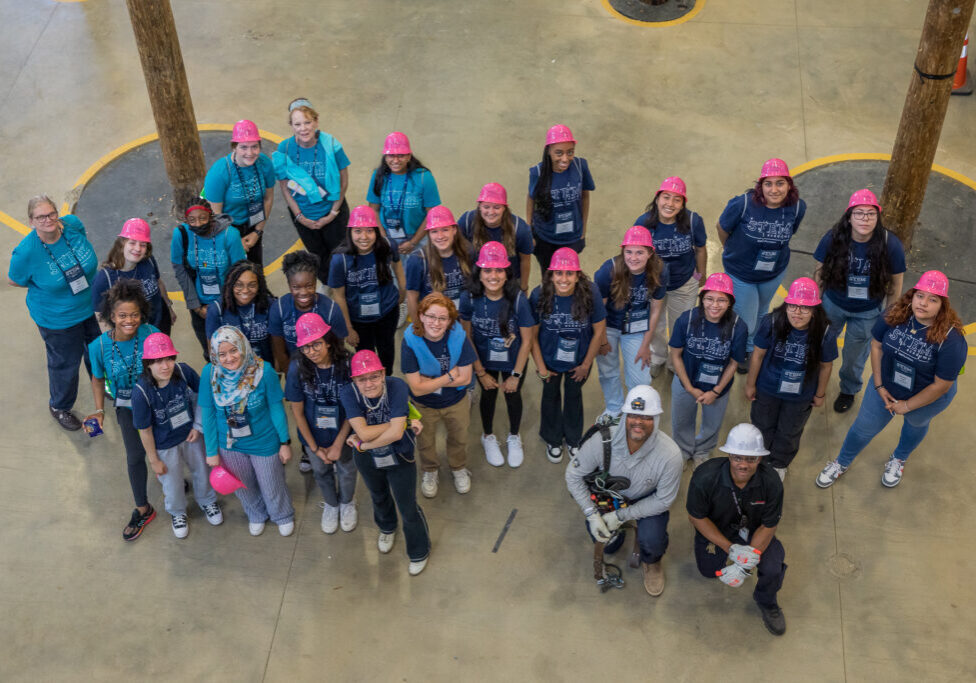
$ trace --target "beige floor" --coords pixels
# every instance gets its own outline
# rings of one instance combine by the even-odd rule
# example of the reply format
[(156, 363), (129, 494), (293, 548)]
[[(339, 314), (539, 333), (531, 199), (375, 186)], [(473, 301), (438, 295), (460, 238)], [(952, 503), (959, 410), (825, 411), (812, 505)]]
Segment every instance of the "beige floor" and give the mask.
[[(95, 442), (60, 431), (44, 411), (44, 351), (17, 289), (0, 289), (0, 307), (8, 329), (0, 378), (5, 389), (0, 458), (0, 680), (586, 680), (602, 675), (678, 680), (974, 680), (971, 643), (976, 624), (969, 544), (976, 533), (972, 498), (973, 378), (964, 374), (956, 400), (910, 463), (902, 487), (884, 491), (878, 482), (882, 462), (898, 436), (890, 427), (834, 489), (820, 492), (811, 479), (836, 450), (854, 416), (816, 410), (789, 476), (781, 536), (790, 568), (780, 597), (790, 628), (782, 639), (768, 636), (748, 595), (696, 577), (682, 495), (673, 510), (666, 594), (654, 601), (631, 570), (625, 590), (599, 595), (590, 576), (590, 552), (579, 513), (565, 492), (561, 468), (545, 462), (537, 439), (539, 387), (528, 381), (524, 429), (529, 459), (519, 471), (489, 468), (472, 445), (473, 491), (462, 498), (442, 478), (442, 494), (424, 504), (435, 546), (429, 567), (419, 578), (407, 577), (402, 537), (391, 555), (378, 557), (367, 495), (360, 485), (360, 528), (328, 538), (318, 530), (318, 494), (292, 466), (288, 478), (299, 516), (296, 536), (249, 538), (237, 501), (227, 500), (225, 525), (211, 529), (194, 513), (189, 538), (177, 543), (163, 514), (134, 545), (118, 538), (131, 504), (117, 429)], [(173, 0), (198, 121), (226, 124), (247, 116), (276, 134), (286, 134), (284, 107), (296, 95), (310, 96), (353, 160), (351, 196), (359, 201), (386, 132), (402, 129), (439, 180), (443, 201), (458, 212), (472, 206), (481, 183), (499, 180), (520, 208), (528, 167), (539, 160), (545, 128), (557, 121), (571, 125), (596, 180), (584, 267), (593, 269), (614, 250), (608, 245), (644, 206), (662, 177), (678, 173), (688, 182), (692, 206), (713, 226), (726, 199), (745, 188), (765, 158), (778, 155), (795, 165), (833, 154), (890, 151), (927, 2), (920, 0), (710, 0), (692, 21), (670, 28), (638, 28), (610, 16), (598, 0), (322, 1)], [(0, 0), (0, 142), (4, 150), (0, 210), (22, 222), (26, 198), (41, 191), (65, 198), (84, 171), (110, 150), (155, 131), (124, 3)], [(976, 178), (976, 97), (950, 104), (936, 163)], [(596, 377), (585, 388), (588, 420), (600, 410)], [(726, 428), (749, 414), (736, 389)], [(0, 226), (0, 251), (8, 254), (20, 236)], [(512, 509), (519, 511), (497, 554), (491, 550)], [(176, 342), (192, 349), (190, 330), (180, 323)], [(151, 482), (151, 499), (161, 505), (158, 483)], [(77, 407), (91, 407), (84, 390)]]

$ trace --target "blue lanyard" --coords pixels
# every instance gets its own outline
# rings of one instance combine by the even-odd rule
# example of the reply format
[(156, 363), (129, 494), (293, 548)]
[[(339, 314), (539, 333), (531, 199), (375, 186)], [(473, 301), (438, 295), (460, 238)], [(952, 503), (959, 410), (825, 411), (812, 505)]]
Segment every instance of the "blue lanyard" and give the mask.
[[(239, 181), (242, 187), (242, 192), (246, 201), (249, 203), (252, 201), (249, 187), (244, 182), (240, 168), (236, 163), (232, 156), (231, 160)], [(257, 169), (260, 158), (252, 165), (255, 174), (257, 187), (261, 188), (260, 175)], [(258, 194), (255, 199), (260, 199), (260, 188), (259, 190)]]
[(384, 184), (386, 191), (386, 196), (387, 200), (383, 204), (390, 206), (393, 211), (399, 219), (401, 229), (405, 230), (403, 220), (405, 198), (407, 194), (410, 183), (410, 172), (406, 172), (405, 176), (402, 193), (399, 201), (399, 205), (394, 205), (390, 178), (386, 178)]

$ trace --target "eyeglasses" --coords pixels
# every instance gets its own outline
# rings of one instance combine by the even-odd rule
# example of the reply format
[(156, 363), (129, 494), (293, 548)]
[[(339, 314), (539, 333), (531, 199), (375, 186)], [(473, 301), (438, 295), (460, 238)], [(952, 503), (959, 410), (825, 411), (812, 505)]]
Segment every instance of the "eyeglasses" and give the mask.
[(874, 218), (878, 216), (878, 212), (874, 211), (853, 211), (851, 215), (854, 218), (864, 220), (870, 219)]
[(258, 291), (260, 285), (256, 282), (246, 283), (238, 281), (233, 284), (233, 289), (235, 292), (246, 291)]
[(712, 306), (728, 302), (728, 299), (724, 297), (713, 297), (707, 296), (702, 299), (704, 304)]
[(787, 304), (787, 311), (791, 313), (798, 314), (802, 314), (807, 315), (812, 314), (812, 309), (811, 307), (794, 304)]
[(55, 222), (58, 218), (58, 213), (59, 212), (55, 211), (48, 214), (40, 215), (35, 215), (32, 220), (39, 223), (50, 222)]
[(450, 316), (433, 316), (425, 313), (423, 316), (427, 321), (434, 323), (434, 322), (441, 323), (446, 323), (450, 321)]
[(141, 312), (137, 312), (133, 313), (114, 313), (113, 315), (115, 319), (120, 320), (139, 320), (141, 317)]
[(729, 454), (729, 458), (732, 462), (749, 464), (753, 464), (757, 463), (761, 460), (761, 456), (746, 456), (733, 454)]
[(300, 348), (303, 353), (308, 354), (311, 352), (319, 352), (327, 345), (323, 339), (318, 339), (305, 345)]

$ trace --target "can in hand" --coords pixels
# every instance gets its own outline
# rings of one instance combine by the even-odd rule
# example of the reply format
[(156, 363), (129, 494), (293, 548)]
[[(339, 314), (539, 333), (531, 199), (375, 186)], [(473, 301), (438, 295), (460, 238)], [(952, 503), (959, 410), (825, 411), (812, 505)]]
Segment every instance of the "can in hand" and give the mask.
[(84, 428), (90, 437), (94, 437), (102, 434), (103, 432), (96, 418), (88, 418), (83, 423)]

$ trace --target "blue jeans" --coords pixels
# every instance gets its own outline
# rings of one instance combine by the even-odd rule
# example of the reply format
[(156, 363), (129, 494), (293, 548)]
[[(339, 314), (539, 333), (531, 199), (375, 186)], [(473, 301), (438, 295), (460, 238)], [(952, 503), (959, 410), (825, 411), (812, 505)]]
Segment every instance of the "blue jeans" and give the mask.
[[(600, 384), (604, 395), (607, 412), (615, 415), (620, 413), (625, 399), (625, 389), (651, 383), (650, 367), (641, 368), (642, 363), (633, 361), (644, 338), (645, 332), (622, 334), (620, 330), (608, 327), (606, 331), (611, 350), (604, 356), (597, 355), (596, 360)], [(624, 374), (627, 387), (620, 380), (620, 359), (623, 355)]]
[[(695, 456), (707, 457), (716, 446), (718, 441), (718, 433), (723, 421), (731, 393), (730, 390), (709, 405), (699, 404), (691, 394), (686, 391), (676, 375), (672, 382), (671, 410), (672, 434), (685, 459)], [(701, 405), (702, 417), (701, 427), (696, 436), (696, 419), (699, 405)]]
[(354, 455), (355, 464), (372, 499), (375, 523), (381, 533), (395, 533), (397, 526), (397, 508), (402, 518), (403, 533), (405, 537), (408, 557), (411, 561), (420, 561), (426, 559), (430, 552), (430, 540), (426, 519), (416, 499), (416, 461), (405, 461), (402, 454), (396, 454), (397, 464), (391, 467), (381, 469), (376, 467), (371, 452), (357, 452)]
[[(640, 556), (641, 561), (647, 564), (657, 563), (664, 555), (669, 544), (669, 536), (667, 532), (667, 525), (669, 521), (669, 510), (660, 514), (641, 518), (635, 520), (637, 528), (636, 530)], [(605, 550), (612, 553), (619, 549), (619, 544), (612, 550)], [(595, 539), (590, 533), (590, 537), (595, 543)]]
[(751, 353), (753, 349), (753, 340), (760, 320), (767, 312), (780, 283), (779, 277), (760, 283), (749, 283), (741, 280), (730, 274), (729, 275), (733, 282), (735, 299), (734, 310), (746, 324), (748, 329), (747, 344), (747, 352)]
[[(837, 459), (840, 464), (845, 467), (849, 466), (865, 446), (886, 426), (893, 416), (885, 409), (883, 400), (870, 382), (864, 394), (858, 415), (846, 436)], [(905, 414), (899, 441), (893, 454), (896, 459), (906, 460), (927, 434), (930, 421), (950, 404), (957, 391), (957, 383), (954, 381), (949, 391), (934, 402)]]
[(93, 315), (80, 323), (64, 329), (50, 329), (38, 325), (38, 329), (46, 347), (50, 402), (50, 406), (57, 410), (71, 410), (77, 398), (79, 379), (78, 371), (82, 360), (90, 378), (91, 367), (87, 349), (88, 345), (102, 333)]
[(831, 301), (829, 297), (823, 296), (822, 303), (825, 313), (838, 332), (846, 326), (846, 330), (842, 355), (843, 360), (839, 375), (841, 393), (855, 395), (861, 390), (863, 372), (870, 353), (873, 326), (882, 313), (880, 308), (862, 312), (852, 312), (844, 310)]

